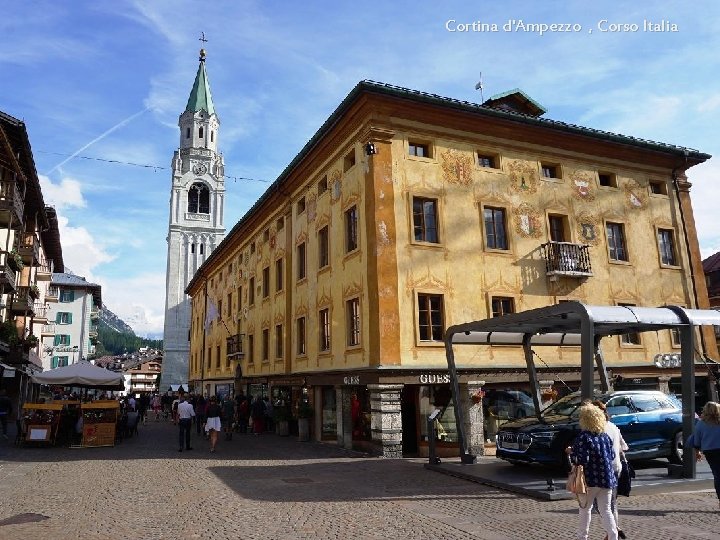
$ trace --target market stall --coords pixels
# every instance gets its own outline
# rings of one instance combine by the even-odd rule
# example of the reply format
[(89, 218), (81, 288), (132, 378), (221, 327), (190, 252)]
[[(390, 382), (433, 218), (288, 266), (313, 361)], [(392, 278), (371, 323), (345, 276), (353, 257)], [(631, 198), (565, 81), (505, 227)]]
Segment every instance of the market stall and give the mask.
[(114, 400), (105, 400), (81, 404), (82, 420), (82, 447), (114, 446), (120, 406), (119, 402)]
[(61, 417), (61, 412), (63, 407), (63, 403), (27, 403), (23, 405), (23, 416), (21, 420), (21, 429), (24, 434), (23, 441), (27, 442), (55, 444)]

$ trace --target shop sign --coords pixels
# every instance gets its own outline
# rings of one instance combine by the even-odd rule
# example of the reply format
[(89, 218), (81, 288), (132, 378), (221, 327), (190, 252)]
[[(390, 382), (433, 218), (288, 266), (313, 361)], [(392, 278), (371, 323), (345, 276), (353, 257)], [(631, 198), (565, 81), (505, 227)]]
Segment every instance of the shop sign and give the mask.
[(360, 385), (360, 376), (358, 375), (355, 375), (351, 376), (347, 376), (343, 377), (343, 384), (346, 385)]
[(272, 386), (305, 386), (306, 380), (300, 377), (301, 378), (293, 378), (273, 379), (268, 383)]
[(450, 374), (421, 374), (419, 377), (420, 384), (450, 384)]

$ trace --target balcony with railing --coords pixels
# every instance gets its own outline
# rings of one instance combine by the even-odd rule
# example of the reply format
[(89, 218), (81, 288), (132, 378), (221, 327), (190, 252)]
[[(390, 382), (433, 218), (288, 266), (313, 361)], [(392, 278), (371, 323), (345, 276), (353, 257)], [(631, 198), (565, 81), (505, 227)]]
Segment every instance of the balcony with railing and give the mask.
[(56, 332), (56, 327), (55, 323), (47, 323), (42, 326), (41, 331), (41, 335), (44, 336), (54, 336)]
[(588, 245), (565, 242), (548, 242), (540, 246), (543, 257), (546, 263), (546, 275), (555, 279), (559, 276), (581, 278), (592, 276), (589, 249)]
[(91, 320), (94, 320), (99, 319), (100, 315), (100, 313), (99, 309), (95, 306), (91, 308), (90, 315)]
[(52, 279), (52, 275), (54, 267), (54, 262), (50, 259), (46, 259), (45, 257), (41, 257), (39, 266), (37, 269), (36, 277), (38, 281), (49, 281)]
[(17, 287), (17, 292), (14, 294), (10, 309), (13, 313), (20, 314), (27, 316), (34, 316), (34, 301), (31, 295), (30, 287), (25, 286)]
[(12, 260), (10, 254), (5, 251), (2, 255), (3, 262), (0, 266), (0, 285), (6, 286), (4, 290), (11, 292), (16, 290), (16, 283), (17, 275), (14, 266), (10, 261)]
[(243, 334), (237, 334), (227, 338), (226, 341), (227, 358), (233, 360), (240, 360), (245, 357), (242, 348), (242, 338)]
[(20, 189), (20, 185), (13, 180), (4, 180), (0, 182), (0, 224), (5, 225), (10, 225), (14, 228), (18, 228), (23, 225), (24, 197)]
[(32, 266), (38, 266), (40, 263), (40, 243), (37, 236), (34, 232), (24, 232), (19, 235), (16, 247), (18, 252), (21, 256), (25, 264)]
[(52, 286), (47, 289), (45, 296), (45, 301), (48, 302), (58, 302), (59, 298), (59, 287), (55, 286)]
[(98, 326), (96, 325), (90, 325), (89, 332), (89, 337), (92, 338), (97, 338), (98, 336)]
[(33, 310), (35, 315), (35, 322), (47, 322), (47, 315), (49, 310), (47, 306), (43, 303), (39, 302), (34, 302)]

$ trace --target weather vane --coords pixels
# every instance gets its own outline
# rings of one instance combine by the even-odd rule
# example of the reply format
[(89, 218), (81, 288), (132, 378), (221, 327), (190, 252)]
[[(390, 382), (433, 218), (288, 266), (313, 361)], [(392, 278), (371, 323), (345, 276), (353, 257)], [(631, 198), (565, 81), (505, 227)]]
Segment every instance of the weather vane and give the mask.
[[(204, 62), (206, 54), (205, 49), (201, 48), (200, 52), (200, 56), (199, 61)], [(208, 41), (205, 37), (204, 32), (201, 32), (201, 38), (198, 39), (203, 43), (203, 47), (204, 45)]]
[(199, 38), (199, 41), (206, 43), (208, 40), (205, 38), (204, 33), (205, 32), (201, 32), (201, 38)]

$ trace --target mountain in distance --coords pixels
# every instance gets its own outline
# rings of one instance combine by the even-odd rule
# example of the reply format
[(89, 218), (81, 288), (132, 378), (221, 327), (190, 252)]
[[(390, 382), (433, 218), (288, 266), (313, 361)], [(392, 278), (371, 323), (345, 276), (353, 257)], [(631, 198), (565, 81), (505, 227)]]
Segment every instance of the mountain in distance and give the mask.
[(100, 315), (100, 322), (98, 326), (98, 340), (96, 352), (96, 356), (115, 355), (137, 352), (140, 348), (145, 347), (162, 350), (162, 340), (155, 340), (138, 337), (130, 326), (119, 317), (112, 312), (107, 306), (103, 305)]
[(127, 333), (135, 335), (133, 329), (126, 323), (116, 315), (103, 303), (100, 313), (100, 320), (110, 329), (120, 333)]

